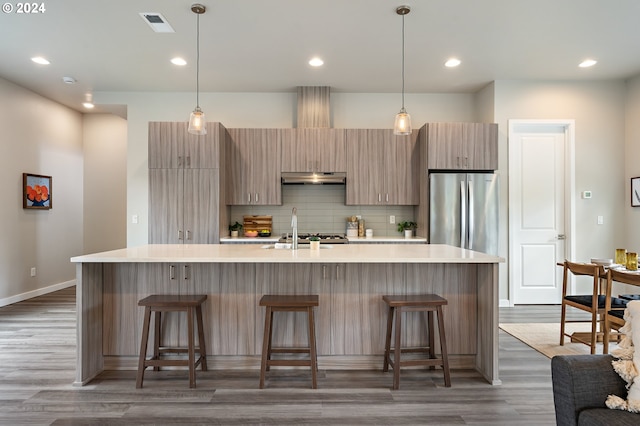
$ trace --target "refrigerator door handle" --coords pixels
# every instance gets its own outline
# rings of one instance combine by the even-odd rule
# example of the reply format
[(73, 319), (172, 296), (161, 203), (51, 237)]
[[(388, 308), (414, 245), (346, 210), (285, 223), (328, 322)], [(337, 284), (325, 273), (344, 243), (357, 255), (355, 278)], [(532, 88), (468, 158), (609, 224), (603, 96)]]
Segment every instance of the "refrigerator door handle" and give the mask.
[(466, 238), (467, 230), (466, 232), (467, 220), (467, 204), (466, 206), (467, 199), (466, 194), (465, 181), (460, 181), (460, 221), (461, 219), (460, 228), (460, 247), (466, 248)]
[(474, 249), (473, 248), (474, 224), (474, 201), (473, 182), (470, 180), (468, 180), (468, 201), (469, 205), (468, 214), (468, 226), (469, 230), (468, 247), (466, 247), (470, 249)]

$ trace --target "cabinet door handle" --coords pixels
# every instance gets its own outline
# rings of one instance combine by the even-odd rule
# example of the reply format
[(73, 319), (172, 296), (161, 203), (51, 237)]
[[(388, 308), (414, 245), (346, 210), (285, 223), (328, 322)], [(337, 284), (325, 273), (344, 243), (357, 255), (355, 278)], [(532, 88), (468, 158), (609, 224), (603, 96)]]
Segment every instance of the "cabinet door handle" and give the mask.
[(259, 201), (258, 193), (255, 193), (255, 201), (253, 202), (258, 203)]
[(170, 280), (174, 280), (175, 278), (175, 265), (170, 265)]
[(251, 203), (251, 193), (248, 193), (248, 203)]
[(381, 202), (381, 195), (379, 192), (378, 197), (378, 202)]
[(326, 265), (324, 265), (322, 266), (323, 274), (323, 279), (327, 280), (326, 279)]
[(178, 156), (178, 167), (182, 167), (182, 156)]
[(184, 279), (187, 280), (189, 279), (189, 265), (184, 265)]
[(191, 240), (191, 232), (192, 231), (188, 230), (186, 232), (186, 240)]
[(184, 231), (180, 230), (178, 232), (178, 240), (183, 240), (183, 232)]
[(386, 197), (386, 201), (388, 204), (389, 200), (389, 195), (387, 192)]
[(336, 265), (336, 273), (335, 275), (337, 281), (339, 278), (339, 265)]

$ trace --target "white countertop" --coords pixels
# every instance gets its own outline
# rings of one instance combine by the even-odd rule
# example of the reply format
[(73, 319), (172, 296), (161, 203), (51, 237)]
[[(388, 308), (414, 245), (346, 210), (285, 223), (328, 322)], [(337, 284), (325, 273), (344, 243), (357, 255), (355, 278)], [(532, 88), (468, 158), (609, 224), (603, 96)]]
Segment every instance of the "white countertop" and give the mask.
[(495, 263), (504, 262), (503, 258), (446, 245), (412, 244), (355, 244), (329, 245), (333, 248), (312, 250), (301, 245), (298, 250), (278, 249), (264, 249), (263, 245), (249, 244), (172, 245), (168, 243), (127, 248), (70, 258), (73, 263), (159, 263), (174, 262), (197, 263)]

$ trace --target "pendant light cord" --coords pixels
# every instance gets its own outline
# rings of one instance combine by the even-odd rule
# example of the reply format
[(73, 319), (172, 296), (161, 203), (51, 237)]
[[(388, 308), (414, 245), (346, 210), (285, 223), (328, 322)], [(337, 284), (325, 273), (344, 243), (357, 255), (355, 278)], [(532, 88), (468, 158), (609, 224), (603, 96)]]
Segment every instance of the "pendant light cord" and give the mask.
[(402, 18), (402, 111), (404, 111), (405, 107), (404, 99), (405, 85), (405, 16), (403, 13)]
[(200, 14), (197, 14), (197, 53), (196, 62), (197, 66), (196, 75), (196, 85), (197, 103), (197, 109), (199, 109), (199, 67), (200, 57), (199, 53), (200, 49), (199, 44), (200, 39), (199, 32), (199, 26)]

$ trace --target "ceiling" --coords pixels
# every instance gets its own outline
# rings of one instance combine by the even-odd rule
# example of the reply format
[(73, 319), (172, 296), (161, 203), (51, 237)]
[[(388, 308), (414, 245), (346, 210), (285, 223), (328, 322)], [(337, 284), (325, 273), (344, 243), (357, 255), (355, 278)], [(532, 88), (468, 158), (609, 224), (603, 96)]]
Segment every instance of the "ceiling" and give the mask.
[[(208, 10), (200, 19), (200, 92), (293, 92), (297, 86), (330, 86), (333, 92), (401, 92), (402, 19), (394, 10), (405, 3), (413, 10), (405, 17), (406, 69), (406, 93), (471, 93), (496, 80), (518, 79), (535, 80), (586, 80), (623, 79), (640, 74), (640, 1), (636, 0), (396, 0), (199, 0)], [(195, 92), (196, 66), (196, 16), (190, 9), (195, 0), (112, 0), (108, 1), (60, 0), (44, 2), (45, 12), (36, 14), (0, 13), (0, 77), (82, 112), (86, 93), (133, 91)], [(161, 13), (176, 32), (155, 33), (140, 15), (141, 11)], [(455, 55), (463, 64), (453, 69), (444, 67), (445, 60)], [(326, 65), (316, 69), (306, 63), (314, 56), (321, 56)], [(577, 64), (589, 57), (599, 62), (592, 68), (579, 68)], [(179, 68), (168, 61), (178, 55), (189, 61), (187, 65)], [(52, 64), (36, 65), (29, 58), (44, 55)], [(62, 82), (65, 75), (77, 79), (75, 85)]]

